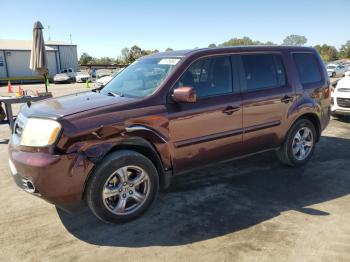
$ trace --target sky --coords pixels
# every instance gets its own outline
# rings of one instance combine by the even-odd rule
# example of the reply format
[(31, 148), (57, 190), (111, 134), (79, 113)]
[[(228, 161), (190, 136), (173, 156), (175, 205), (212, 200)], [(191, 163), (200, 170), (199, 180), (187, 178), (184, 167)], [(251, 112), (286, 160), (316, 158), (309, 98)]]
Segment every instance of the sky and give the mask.
[(54, 0), (0, 0), (1, 19), (0, 28), (0, 39), (32, 39), (32, 28), (35, 21), (40, 20), (45, 28), (44, 35), (46, 41), (49, 37), (48, 27), (50, 27), (51, 40), (69, 42), (72, 34), (72, 42), (78, 46), (78, 54), (85, 52), (96, 57), (106, 56), (117, 57), (122, 48), (137, 45), (144, 49), (164, 51), (168, 47), (178, 50), (199, 47), (206, 47), (211, 43), (219, 44), (232, 38), (239, 38), (247, 36), (254, 40), (271, 41), (280, 44), (288, 34), (297, 34), (306, 36), (308, 40), (307, 45), (321, 44), (325, 43), (339, 48), (343, 44), (350, 39), (350, 0), (344, 0), (244, 0), (217, 0), (213, 1), (205, 0), (109, 0)]

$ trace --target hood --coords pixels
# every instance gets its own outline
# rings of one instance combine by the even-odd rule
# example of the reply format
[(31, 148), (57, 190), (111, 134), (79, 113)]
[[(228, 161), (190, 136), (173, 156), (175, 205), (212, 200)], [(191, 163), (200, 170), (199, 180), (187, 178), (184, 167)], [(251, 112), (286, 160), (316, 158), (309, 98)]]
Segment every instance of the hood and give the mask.
[(80, 93), (61, 97), (57, 98), (53, 98), (38, 102), (32, 103), (29, 107), (27, 104), (23, 105), (21, 109), (21, 113), (26, 116), (58, 117), (62, 117), (97, 108), (107, 106), (114, 104), (119, 105), (126, 104), (136, 100), (135, 99), (123, 97), (115, 97), (111, 96), (103, 95), (99, 93), (91, 92), (83, 92), (85, 93)]

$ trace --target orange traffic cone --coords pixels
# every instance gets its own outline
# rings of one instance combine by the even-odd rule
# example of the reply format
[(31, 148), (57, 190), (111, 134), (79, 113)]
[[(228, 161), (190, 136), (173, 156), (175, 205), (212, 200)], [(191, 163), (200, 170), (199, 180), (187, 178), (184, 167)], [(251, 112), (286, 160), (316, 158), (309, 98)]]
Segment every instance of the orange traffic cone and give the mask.
[(12, 86), (10, 81), (8, 81), (8, 93), (12, 93)]
[(24, 92), (22, 88), (21, 89), (21, 85), (19, 85), (18, 90), (18, 92), (19, 96), (23, 96)]

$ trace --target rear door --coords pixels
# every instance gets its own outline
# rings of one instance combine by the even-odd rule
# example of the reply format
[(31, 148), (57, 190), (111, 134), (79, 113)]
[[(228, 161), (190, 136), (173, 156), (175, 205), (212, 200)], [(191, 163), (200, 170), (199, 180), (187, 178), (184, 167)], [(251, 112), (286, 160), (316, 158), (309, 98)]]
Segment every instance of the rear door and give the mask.
[(240, 70), (243, 105), (243, 127), (244, 131), (243, 136), (244, 153), (251, 153), (275, 147), (279, 145), (284, 135), (284, 131), (287, 125), (288, 112), (295, 99), (295, 92), (291, 84), (289, 84), (286, 76), (284, 64), (284, 59), (281, 53), (249, 53), (240, 55)]
[(176, 173), (192, 168), (227, 159), (235, 156), (239, 152), (242, 142), (242, 115), (241, 96), (238, 89), (238, 78), (232, 75), (232, 64), (230, 56), (216, 56), (218, 57), (203, 58), (194, 62), (182, 76), (175, 87), (186, 86), (194, 87), (197, 93), (197, 102), (193, 103), (168, 103), (170, 137), (173, 143), (173, 167)]

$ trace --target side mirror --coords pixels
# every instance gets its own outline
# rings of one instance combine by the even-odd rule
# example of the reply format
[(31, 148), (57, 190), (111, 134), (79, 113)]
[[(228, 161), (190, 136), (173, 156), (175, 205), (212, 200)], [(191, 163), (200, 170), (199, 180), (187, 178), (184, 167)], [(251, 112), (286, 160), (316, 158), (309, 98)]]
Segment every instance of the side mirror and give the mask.
[(197, 96), (196, 95), (196, 91), (191, 87), (179, 87), (175, 89), (174, 90), (172, 96), (173, 100), (177, 102), (195, 103), (196, 101)]

